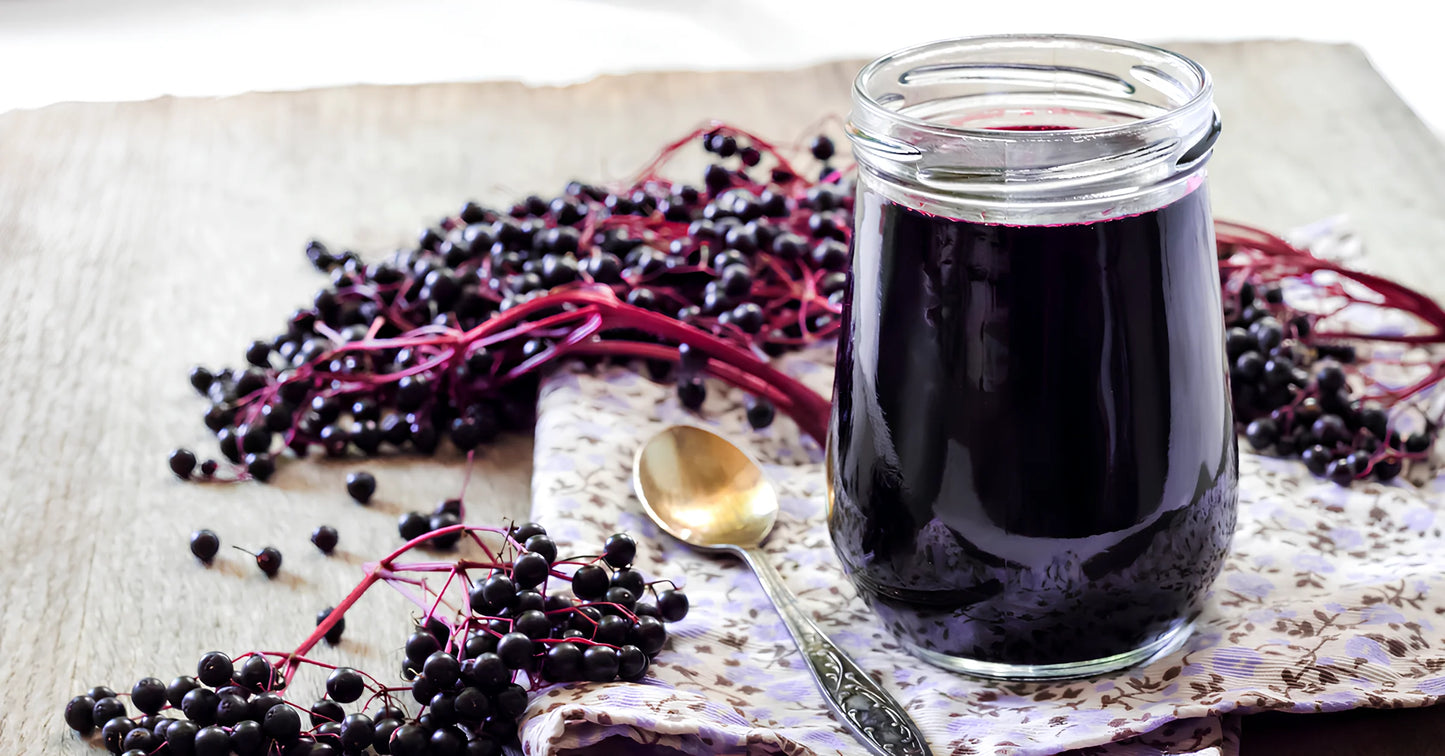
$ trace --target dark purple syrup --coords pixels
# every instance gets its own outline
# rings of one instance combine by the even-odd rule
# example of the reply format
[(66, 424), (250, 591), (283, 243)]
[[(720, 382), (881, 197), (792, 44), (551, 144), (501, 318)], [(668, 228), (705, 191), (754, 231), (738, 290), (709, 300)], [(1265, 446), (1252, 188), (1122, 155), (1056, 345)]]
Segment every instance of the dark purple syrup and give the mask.
[(1218, 573), (1234, 527), (1237, 470), (1223, 349), (1217, 274), (1206, 191), (1201, 187), (1159, 210), (1087, 224), (1048, 226), (992, 225), (925, 215), (864, 191), (859, 200), (852, 287), (838, 357), (831, 448), (833, 498), (830, 525), (836, 549), (859, 590), (894, 633), (919, 648), (979, 661), (1020, 665), (1071, 664), (1126, 653), (1158, 640), (1197, 614), (1207, 587)]

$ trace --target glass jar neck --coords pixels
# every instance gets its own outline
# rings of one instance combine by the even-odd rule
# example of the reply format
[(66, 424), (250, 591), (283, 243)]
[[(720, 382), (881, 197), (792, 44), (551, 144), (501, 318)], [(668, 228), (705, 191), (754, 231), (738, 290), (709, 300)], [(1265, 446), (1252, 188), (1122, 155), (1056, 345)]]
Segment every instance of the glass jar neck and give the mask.
[(1198, 185), (1220, 129), (1208, 74), (1190, 59), (1153, 47), (1106, 39), (1057, 36), (1006, 36), (949, 40), (900, 51), (867, 65), (855, 80), (849, 134), (864, 183), (901, 204), (927, 212), (978, 221), (1026, 225), (1087, 222), (1148, 211), (1172, 202)]

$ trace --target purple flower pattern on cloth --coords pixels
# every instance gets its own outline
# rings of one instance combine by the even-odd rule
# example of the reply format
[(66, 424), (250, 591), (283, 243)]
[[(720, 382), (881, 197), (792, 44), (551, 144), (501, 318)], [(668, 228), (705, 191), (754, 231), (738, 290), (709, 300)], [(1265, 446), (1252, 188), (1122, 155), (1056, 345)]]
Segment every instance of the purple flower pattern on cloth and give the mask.
[[(906, 706), (937, 754), (1229, 755), (1237, 750), (1238, 715), (1263, 710), (1314, 712), (1360, 707), (1406, 707), (1432, 704), (1445, 693), (1445, 553), (1432, 494), (1404, 485), (1359, 484), (1347, 491), (1315, 479), (1297, 463), (1245, 454), (1241, 458), (1240, 517), (1231, 555), (1189, 642), (1179, 651), (1148, 665), (1103, 678), (1049, 683), (988, 683), (931, 668), (904, 652), (858, 599), (832, 551), (825, 522), (825, 483), (820, 449), (784, 417), (762, 432), (746, 427), (741, 393), (714, 382), (700, 416), (680, 407), (673, 389), (618, 367), (553, 375), (542, 386), (536, 435), (533, 510), (566, 552), (572, 543), (594, 543), (622, 529), (641, 540), (638, 568), (650, 577), (683, 578), (693, 606), (642, 683), (556, 685), (535, 697), (521, 730), (524, 752), (536, 756), (585, 747), (618, 736), (691, 754), (858, 754), (864, 751), (828, 712), (782, 623), (749, 571), (731, 558), (700, 555), (664, 535), (646, 520), (630, 488), (630, 465), (639, 444), (671, 423), (703, 424), (739, 444), (763, 463), (781, 498), (780, 521), (764, 549), (817, 623)], [(829, 391), (831, 350), (787, 357), (780, 364), (819, 391)]]

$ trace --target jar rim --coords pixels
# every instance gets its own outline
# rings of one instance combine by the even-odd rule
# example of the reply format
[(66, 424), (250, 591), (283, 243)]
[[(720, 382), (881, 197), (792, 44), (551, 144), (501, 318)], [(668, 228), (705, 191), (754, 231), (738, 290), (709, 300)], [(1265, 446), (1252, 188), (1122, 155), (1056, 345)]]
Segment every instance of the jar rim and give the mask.
[(1061, 135), (1058, 131), (999, 130), (946, 123), (888, 108), (868, 90), (867, 82), (883, 68), (961, 44), (1017, 43), (1038, 42), (1041, 49), (1051, 44), (1066, 43), (1090, 44), (1151, 54), (1182, 64), (1198, 78), (1198, 86), (1187, 100), (1153, 115), (1123, 122), (1093, 127), (1069, 128), (1070, 137), (1083, 138), (1108, 136), (1157, 125), (1212, 102), (1212, 77), (1204, 67), (1189, 57), (1154, 45), (1101, 36), (1057, 34), (995, 34), (947, 38), (898, 49), (871, 61), (860, 70), (853, 82), (854, 103), (863, 107), (875, 116), (893, 120), (913, 128), (937, 134), (982, 138), (1006, 139), (1017, 142), (1055, 140)]

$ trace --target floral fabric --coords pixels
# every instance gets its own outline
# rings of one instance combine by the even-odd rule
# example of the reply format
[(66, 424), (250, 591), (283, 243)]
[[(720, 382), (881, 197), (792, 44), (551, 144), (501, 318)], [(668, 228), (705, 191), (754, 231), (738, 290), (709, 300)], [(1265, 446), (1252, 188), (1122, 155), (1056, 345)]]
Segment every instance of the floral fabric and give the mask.
[[(824, 476), (819, 449), (784, 418), (760, 433), (746, 427), (740, 393), (713, 382), (700, 416), (680, 407), (673, 391), (622, 367), (595, 373), (559, 373), (546, 382), (539, 402), (532, 512), (562, 544), (596, 542), (621, 529), (640, 537), (638, 567), (650, 578), (683, 582), (693, 607), (654, 664), (647, 683), (555, 686), (535, 698), (523, 728), (524, 751), (535, 756), (584, 747), (616, 735), (693, 754), (858, 754), (864, 750), (829, 713), (782, 623), (751, 573), (735, 559), (698, 554), (663, 534), (645, 518), (630, 488), (631, 457), (642, 442), (671, 423), (703, 424), (733, 440), (761, 460), (780, 495), (780, 519), (764, 549), (817, 623), (907, 707), (937, 754), (1053, 754), (1077, 749), (1093, 756), (1172, 754), (1225, 755), (1235, 753), (1238, 714), (1266, 710), (1313, 712), (1352, 708), (1425, 706), (1445, 694), (1445, 559), (1435, 494), (1406, 485), (1359, 484), (1348, 490), (1314, 479), (1298, 463), (1242, 454), (1238, 529), (1228, 561), (1190, 640), (1180, 651), (1147, 666), (1096, 679), (1043, 683), (987, 683), (929, 667), (900, 649), (853, 591), (830, 546), (824, 516)], [(785, 359), (784, 368), (822, 392), (828, 389), (830, 351)]]

